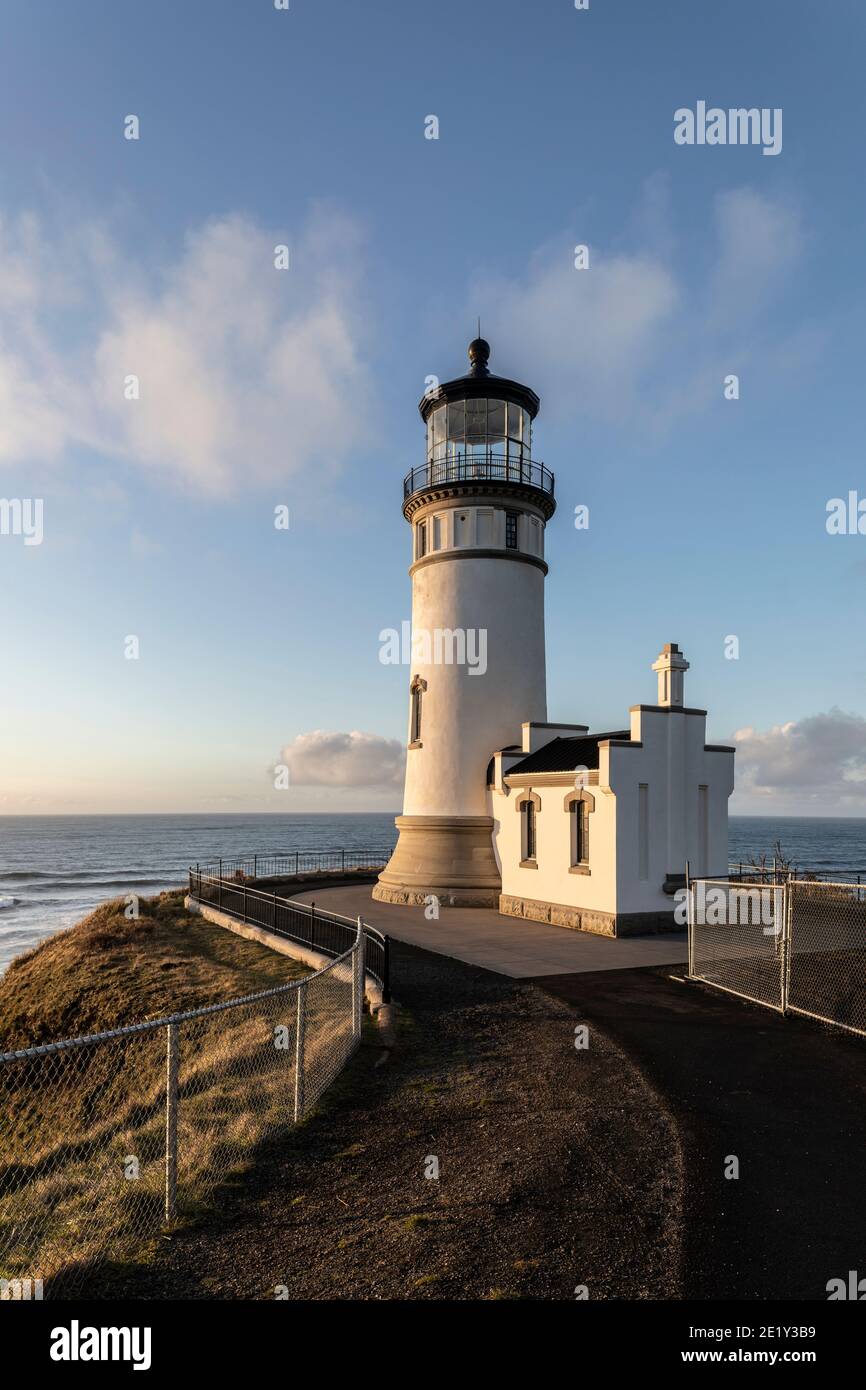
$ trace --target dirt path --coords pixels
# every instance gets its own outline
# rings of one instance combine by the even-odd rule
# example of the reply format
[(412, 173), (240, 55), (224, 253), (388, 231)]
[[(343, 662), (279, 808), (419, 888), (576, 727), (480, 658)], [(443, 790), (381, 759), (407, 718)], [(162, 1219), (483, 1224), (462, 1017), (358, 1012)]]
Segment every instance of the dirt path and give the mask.
[[(639, 1071), (593, 1027), (587, 1051), (574, 1049), (574, 1027), (583, 1017), (535, 986), (394, 942), (393, 975), (403, 1012), (398, 1049), (385, 1063), (374, 1030), (318, 1115), (261, 1156), (254, 1169), (225, 1191), (217, 1214), (159, 1244), (153, 1261), (101, 1290), (115, 1295), (150, 1298), (272, 1298), (281, 1284), (293, 1299), (499, 1298), (572, 1299), (577, 1285), (586, 1285), (591, 1299), (680, 1297), (681, 1164), (675, 1127)], [(438, 1158), (439, 1180), (424, 1178), (428, 1156)]]

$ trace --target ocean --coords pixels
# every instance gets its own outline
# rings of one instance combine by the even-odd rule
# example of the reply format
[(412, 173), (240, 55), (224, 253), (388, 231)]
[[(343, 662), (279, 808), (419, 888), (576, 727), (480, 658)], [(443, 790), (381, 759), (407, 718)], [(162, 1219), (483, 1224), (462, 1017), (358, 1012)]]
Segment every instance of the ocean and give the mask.
[[(188, 864), (242, 855), (323, 849), (387, 849), (395, 843), (394, 812), (342, 815), (325, 814), (64, 816), (0, 817), (0, 972), (17, 955), (57, 931), (73, 924), (103, 900), (133, 892), (145, 897), (185, 883)], [(772, 859), (774, 843), (779, 839), (786, 855), (801, 868), (829, 877), (866, 876), (866, 819), (833, 819), (732, 817), (730, 821), (730, 858), (732, 863), (765, 853)]]

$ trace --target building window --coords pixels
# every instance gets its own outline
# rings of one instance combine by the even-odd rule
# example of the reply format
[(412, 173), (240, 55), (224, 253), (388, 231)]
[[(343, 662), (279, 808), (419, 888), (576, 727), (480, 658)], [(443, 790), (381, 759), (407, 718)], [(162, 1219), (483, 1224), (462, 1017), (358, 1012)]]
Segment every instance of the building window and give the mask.
[(416, 747), (421, 745), (422, 710), (422, 703), (423, 693), (427, 687), (426, 681), (417, 676), (413, 679), (410, 689), (411, 696), (410, 719), (410, 728), (409, 747)]
[(427, 552), (427, 524), (425, 520), (417, 524), (416, 529), (416, 559), (423, 558)]
[(536, 840), (536, 807), (532, 801), (525, 801), (522, 806), (522, 861), (535, 861), (537, 845)]
[(518, 549), (518, 512), (506, 509), (505, 516), (505, 540), (506, 548)]
[(574, 867), (589, 864), (589, 815), (590, 807), (588, 802), (583, 800), (575, 800), (570, 803), (571, 825), (571, 865)]

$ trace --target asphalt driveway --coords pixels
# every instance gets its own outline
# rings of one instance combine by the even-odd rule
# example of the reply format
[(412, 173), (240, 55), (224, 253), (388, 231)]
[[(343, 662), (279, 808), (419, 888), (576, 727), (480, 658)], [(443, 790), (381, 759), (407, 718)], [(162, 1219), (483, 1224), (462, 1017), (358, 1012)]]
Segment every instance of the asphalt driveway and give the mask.
[[(576, 1017), (598, 1025), (641, 1068), (678, 1123), (684, 1159), (683, 1298), (827, 1300), (827, 1280), (866, 1271), (866, 1041), (796, 1017), (784, 1018), (769, 1010), (673, 978), (681, 969), (653, 968), (548, 976), (533, 981), (574, 1008)], [(724, 1177), (730, 1155), (739, 1160), (739, 1178)]]

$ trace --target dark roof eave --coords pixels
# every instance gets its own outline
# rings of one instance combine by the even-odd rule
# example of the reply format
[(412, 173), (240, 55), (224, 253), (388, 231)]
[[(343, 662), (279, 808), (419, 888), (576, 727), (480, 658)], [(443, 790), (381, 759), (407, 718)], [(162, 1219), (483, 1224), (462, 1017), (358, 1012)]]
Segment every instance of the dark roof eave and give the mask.
[(419, 402), (419, 411), (425, 423), (432, 409), (438, 404), (473, 398), (502, 398), (520, 405), (529, 412), (532, 419), (536, 417), (540, 408), (540, 398), (531, 388), (512, 380), (493, 375), (475, 376), (469, 375), (442, 383), (434, 390), (424, 394)]

